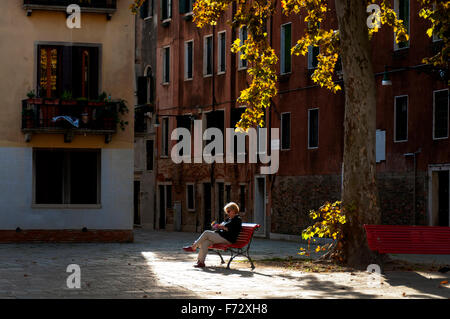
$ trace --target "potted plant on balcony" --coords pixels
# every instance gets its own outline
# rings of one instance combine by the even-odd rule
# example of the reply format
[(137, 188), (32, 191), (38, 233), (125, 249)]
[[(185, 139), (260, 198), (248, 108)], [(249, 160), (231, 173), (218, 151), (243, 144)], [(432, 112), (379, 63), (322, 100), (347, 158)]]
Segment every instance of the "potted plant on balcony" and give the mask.
[(78, 102), (73, 99), (72, 92), (68, 91), (64, 91), (62, 95), (61, 96), (61, 104), (64, 105), (76, 105), (77, 103)]
[(107, 96), (106, 92), (103, 92), (103, 93), (99, 95), (97, 99), (89, 101), (88, 104), (90, 106), (101, 106), (105, 105), (105, 101), (107, 100)]
[(27, 102), (30, 106), (30, 104), (42, 104), (42, 98), (36, 98), (36, 94), (35, 94), (34, 90), (30, 90), (27, 94), (28, 100), (27, 98)]

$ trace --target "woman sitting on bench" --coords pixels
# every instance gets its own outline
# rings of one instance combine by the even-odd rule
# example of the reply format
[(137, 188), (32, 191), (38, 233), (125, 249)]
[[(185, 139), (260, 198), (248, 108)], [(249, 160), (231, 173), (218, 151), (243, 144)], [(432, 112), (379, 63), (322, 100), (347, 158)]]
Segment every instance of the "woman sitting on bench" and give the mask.
[(205, 267), (205, 259), (208, 252), (208, 247), (214, 244), (230, 244), (235, 243), (241, 230), (242, 225), (242, 221), (239, 215), (239, 207), (235, 202), (230, 202), (223, 208), (228, 217), (223, 223), (215, 226), (216, 230), (212, 231), (208, 230), (203, 232), (201, 236), (190, 246), (183, 247), (184, 250), (188, 252), (195, 252), (199, 247), (200, 249), (197, 262), (193, 267), (201, 268)]

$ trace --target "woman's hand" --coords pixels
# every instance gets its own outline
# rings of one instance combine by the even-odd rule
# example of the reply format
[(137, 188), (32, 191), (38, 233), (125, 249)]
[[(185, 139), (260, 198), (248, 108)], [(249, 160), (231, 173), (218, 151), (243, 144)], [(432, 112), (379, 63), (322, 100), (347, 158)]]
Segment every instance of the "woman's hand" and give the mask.
[(220, 229), (227, 231), (228, 231), (228, 228), (221, 224), (220, 225), (219, 224), (217, 228)]

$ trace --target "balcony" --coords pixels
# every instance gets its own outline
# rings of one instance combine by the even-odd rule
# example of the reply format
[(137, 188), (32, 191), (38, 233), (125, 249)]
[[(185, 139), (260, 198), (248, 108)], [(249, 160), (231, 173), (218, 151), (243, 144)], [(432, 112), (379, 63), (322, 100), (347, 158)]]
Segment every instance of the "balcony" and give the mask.
[(80, 5), (81, 9), (81, 12), (85, 12), (106, 14), (109, 21), (111, 16), (117, 9), (117, 0), (24, 0), (23, 8), (27, 11), (27, 15), (31, 16), (33, 10), (60, 11), (66, 12), (67, 7), (72, 4)]
[(64, 140), (67, 144), (71, 142), (75, 134), (86, 135), (105, 135), (105, 143), (109, 143), (113, 134), (117, 132), (117, 123), (124, 123), (119, 121), (119, 113), (124, 104), (120, 101), (97, 102), (79, 101), (68, 101), (57, 99), (30, 98), (22, 101), (22, 131), (25, 135), (25, 141), (30, 142), (33, 134), (42, 133), (64, 134)]

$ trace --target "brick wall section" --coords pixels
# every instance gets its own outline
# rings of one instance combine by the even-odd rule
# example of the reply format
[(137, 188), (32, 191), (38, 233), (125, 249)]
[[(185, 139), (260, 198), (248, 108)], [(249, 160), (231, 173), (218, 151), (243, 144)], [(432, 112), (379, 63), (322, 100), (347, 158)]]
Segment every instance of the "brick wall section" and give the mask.
[(320, 207), (324, 202), (329, 201), (333, 202), (340, 199), (341, 179), (340, 175), (323, 175), (321, 176), (277, 176), (273, 190), (272, 199), (271, 232), (296, 235), (300, 235), (303, 229), (304, 229), (313, 223), (309, 216), (309, 211)]
[(382, 216), (382, 224), (405, 225), (426, 225), (427, 221), (427, 203), (428, 199), (427, 192), (427, 174), (424, 172), (417, 172), (416, 181), (416, 216), (414, 219), (414, 171), (409, 172), (393, 173), (378, 173), (377, 178)]
[(24, 230), (17, 232), (14, 230), (0, 230), (0, 243), (15, 243), (38, 242), (70, 243), (88, 243), (92, 242), (113, 243), (117, 242), (120, 243), (129, 243), (133, 242), (133, 230), (89, 230), (85, 232), (78, 230)]
[[(300, 235), (303, 229), (314, 223), (309, 217), (309, 211), (320, 207), (324, 202), (329, 201), (333, 202), (341, 198), (341, 175), (323, 175), (321, 176), (277, 176), (272, 196), (271, 232), (296, 235)], [(413, 198), (414, 186), (414, 171), (401, 172), (377, 173), (377, 179), (382, 217), (381, 224), (406, 225), (427, 225), (427, 172), (417, 172), (416, 181), (416, 218), (414, 218)]]

